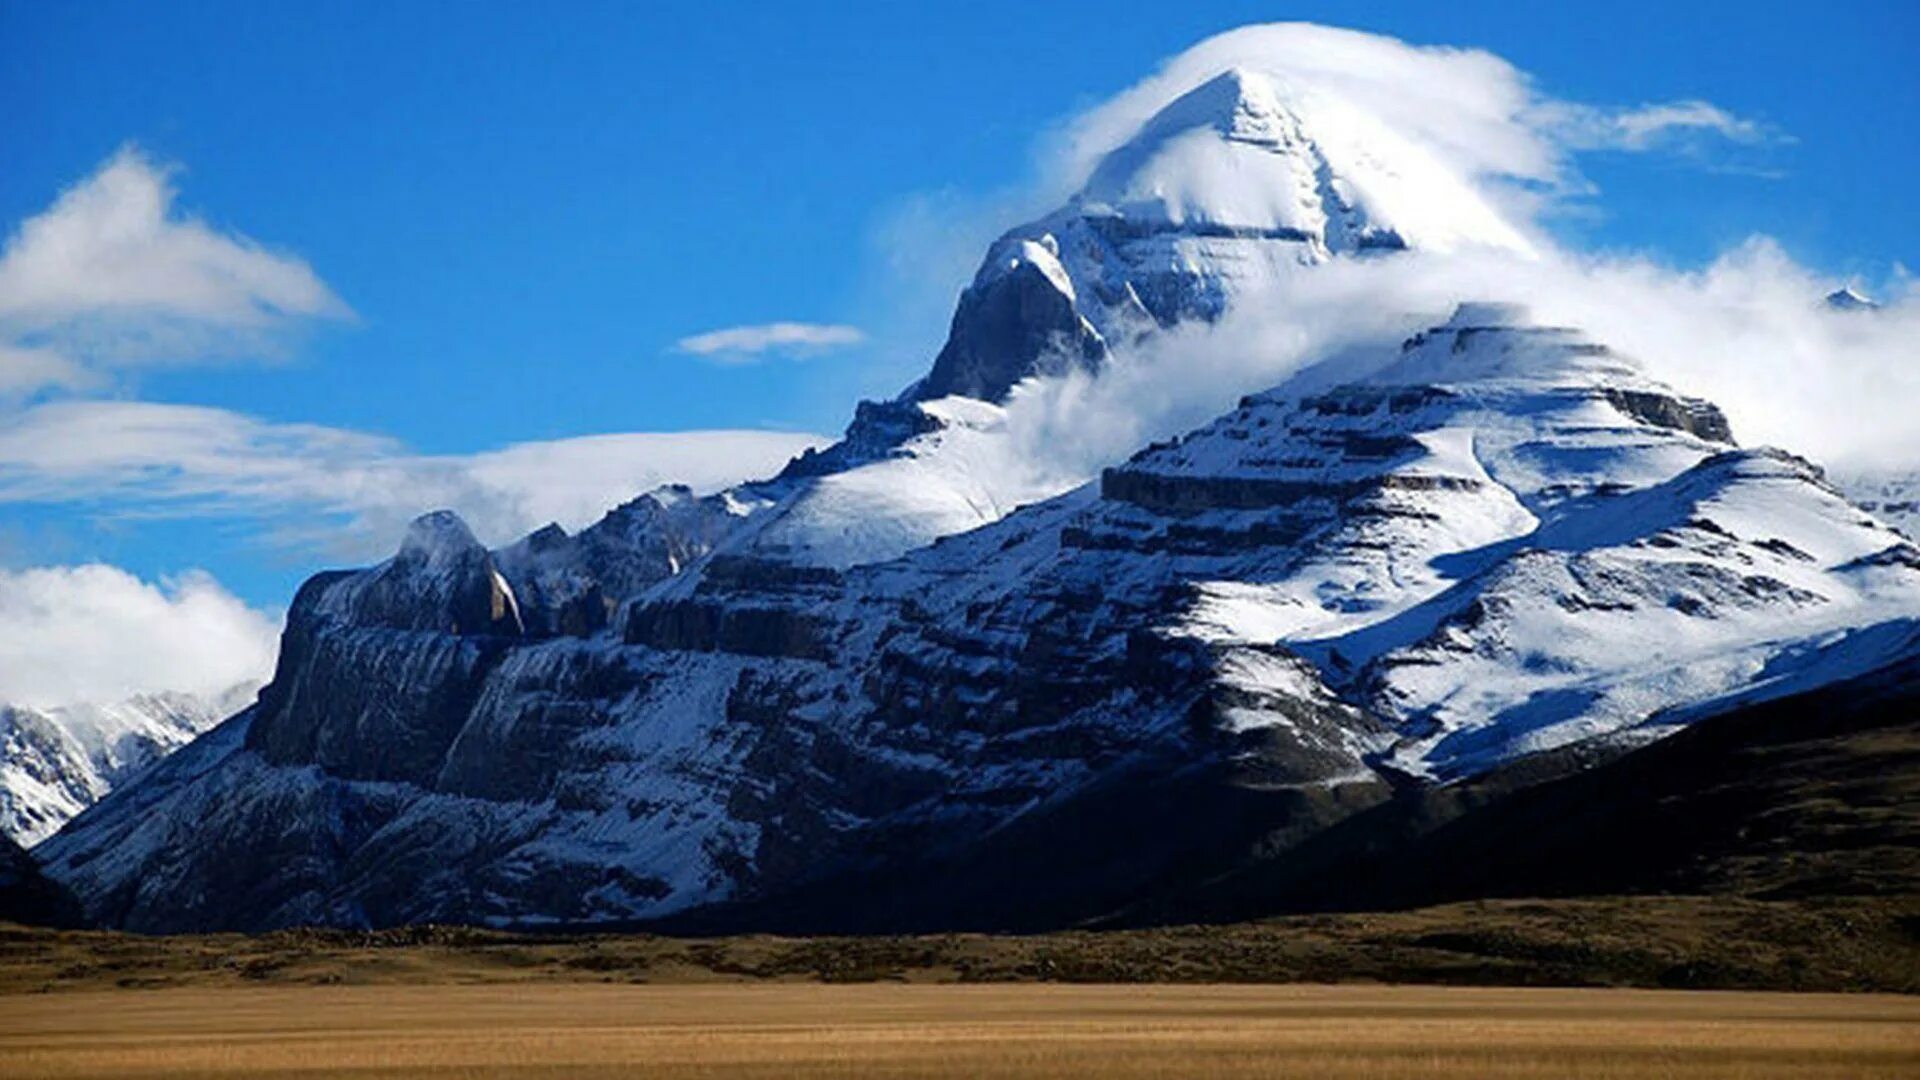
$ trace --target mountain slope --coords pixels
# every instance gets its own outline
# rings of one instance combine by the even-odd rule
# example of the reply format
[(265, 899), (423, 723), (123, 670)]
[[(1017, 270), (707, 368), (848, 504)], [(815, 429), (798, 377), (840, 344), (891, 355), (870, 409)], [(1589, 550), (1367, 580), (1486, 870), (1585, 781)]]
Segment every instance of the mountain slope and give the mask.
[[(1462, 785), (1409, 791), (1281, 853), (1263, 852), (1220, 875), (1171, 891), (1123, 917), (1125, 921), (1234, 918), (1290, 910), (1398, 908), (1465, 898), (1574, 896), (1663, 892), (1737, 894), (1771, 899), (1915, 894), (1920, 878), (1920, 659), (1902, 661), (1804, 693), (1718, 710), (1671, 738), (1597, 764), (1572, 754), (1525, 760)], [(1911, 644), (1920, 634), (1920, 624), (1906, 622), (1895, 628)]]
[(1904, 532), (1910, 537), (1920, 537), (1920, 471), (1885, 468), (1848, 470), (1836, 474), (1835, 480), (1857, 505)]

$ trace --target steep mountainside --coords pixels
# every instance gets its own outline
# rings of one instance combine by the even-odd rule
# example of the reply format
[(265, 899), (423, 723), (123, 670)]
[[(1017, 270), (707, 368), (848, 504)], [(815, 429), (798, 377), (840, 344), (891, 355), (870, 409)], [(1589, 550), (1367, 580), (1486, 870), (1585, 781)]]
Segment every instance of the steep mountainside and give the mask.
[[(1426, 780), (1471, 777), (1526, 755), (1576, 744), (1630, 747), (1673, 729), (1691, 706), (1737, 693), (1759, 699), (1839, 678), (1914, 644), (1875, 626), (1920, 615), (1920, 551), (1840, 498), (1811, 465), (1773, 450), (1739, 450), (1713, 406), (1679, 397), (1603, 346), (1500, 305), (1467, 305), (1370, 378), (1301, 397), (1278, 388), (1182, 439), (1148, 448), (1090, 485), (888, 562), (843, 568), (765, 557), (748, 523), (620, 607), (604, 631), (535, 620), (505, 565), (445, 515), (423, 519), (395, 559), (365, 572), (314, 578), (295, 600), (276, 678), (256, 705), (45, 845), (49, 870), (105, 921), (145, 929), (440, 920), (611, 922), (777, 897), (851, 874), (874, 882), (835, 908), (832, 919), (886, 923), (889, 890), (936, 865), (1001, 868), (1012, 921), (1035, 926), (1108, 912), (1237, 853), (1249, 835), (1308, 834)], [(953, 923), (997, 917), (980, 908), (948, 913)]]
[[(1125, 915), (1124, 921), (1233, 918), (1291, 910), (1406, 907), (1465, 898), (1606, 895), (1660, 892), (1735, 894), (1767, 898), (1911, 895), (1920, 887), (1920, 660), (1910, 659), (1814, 690), (1757, 704), (1735, 704), (1671, 738), (1596, 766), (1576, 753), (1527, 759), (1455, 787), (1413, 789), (1283, 852), (1255, 853), (1229, 872), (1178, 887)], [(1920, 638), (1920, 622), (1904, 626), (1909, 647)]]
[(0, 705), (0, 833), (23, 845), (35, 845), (88, 806), (237, 710), (252, 698), (259, 686), (248, 682), (211, 698), (179, 693), (144, 694), (108, 705), (78, 704), (45, 709)]

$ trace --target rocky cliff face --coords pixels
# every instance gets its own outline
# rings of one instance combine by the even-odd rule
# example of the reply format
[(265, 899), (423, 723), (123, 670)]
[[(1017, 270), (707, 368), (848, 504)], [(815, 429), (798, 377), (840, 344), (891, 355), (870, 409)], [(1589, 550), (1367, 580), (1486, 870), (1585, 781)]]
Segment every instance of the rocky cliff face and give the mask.
[[(1920, 551), (1843, 501), (1810, 465), (1774, 451), (1738, 449), (1712, 406), (1679, 397), (1603, 346), (1506, 308), (1466, 307), (1369, 379), (1303, 395), (1278, 387), (1184, 437), (1146, 449), (1090, 485), (886, 561), (831, 566), (785, 556), (760, 530), (794, 505), (792, 492), (749, 514), (683, 569), (619, 598), (605, 629), (565, 633), (521, 598), (560, 592), (527, 576), (534, 539), (494, 556), (445, 518), (426, 518), (386, 565), (309, 582), (291, 612), (280, 672), (260, 703), (46, 845), (47, 865), (104, 920), (145, 929), (452, 920), (603, 923), (768, 905), (858, 879), (871, 911), (841, 897), (829, 921), (884, 924), (904, 877), (937, 881), (940, 866), (995, 866), (1038, 899), (1004, 921), (1071, 920), (1126, 905), (1168, 873), (1203, 873), (1206, 854), (1252, 834), (1310, 833), (1409, 784), (1474, 775), (1523, 755), (1578, 743), (1647, 741), (1685, 719), (1678, 710), (1733, 693), (1782, 693), (1838, 670), (1825, 643), (1920, 611)], [(991, 904), (946, 920), (994, 918)]]

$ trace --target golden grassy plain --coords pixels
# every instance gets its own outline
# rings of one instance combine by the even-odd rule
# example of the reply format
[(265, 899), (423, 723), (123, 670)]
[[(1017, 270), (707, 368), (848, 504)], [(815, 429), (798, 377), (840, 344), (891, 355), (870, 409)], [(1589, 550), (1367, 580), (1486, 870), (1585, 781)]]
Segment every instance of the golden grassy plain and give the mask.
[(312, 986), (76, 992), (0, 998), (0, 1075), (16, 1078), (151, 1077), (451, 1078), (774, 1077), (1159, 1077), (1469, 1078), (1886, 1078), (1920, 1076), (1920, 999), (1899, 996), (1341, 985), (1205, 986), (829, 984), (623, 985), (542, 983), (475, 986)]

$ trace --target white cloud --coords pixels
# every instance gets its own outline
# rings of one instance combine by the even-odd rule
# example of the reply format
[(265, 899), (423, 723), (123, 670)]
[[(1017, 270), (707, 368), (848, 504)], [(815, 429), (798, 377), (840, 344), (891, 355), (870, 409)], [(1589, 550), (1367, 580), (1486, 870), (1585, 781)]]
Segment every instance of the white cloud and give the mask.
[(0, 570), (0, 702), (38, 707), (118, 701), (136, 693), (166, 690), (213, 695), (244, 681), (263, 679), (270, 673), (277, 648), (278, 620), (249, 607), (198, 570), (157, 583), (145, 582), (118, 568), (101, 564)]
[(20, 396), (44, 388), (79, 390), (98, 385), (98, 377), (79, 364), (54, 349), (40, 346), (19, 346), (0, 341), (0, 399)]
[(710, 331), (682, 338), (675, 344), (678, 351), (725, 364), (751, 363), (768, 354), (802, 357), (859, 345), (866, 340), (866, 335), (858, 328), (846, 325), (776, 322), (767, 324), (739, 326)]
[(140, 365), (195, 362), (250, 353), (272, 354), (286, 332), (308, 320), (347, 318), (352, 313), (304, 261), (176, 211), (173, 171), (130, 146), (119, 151), (90, 176), (62, 193), (49, 209), (21, 223), (0, 252), (0, 390), (20, 394), (39, 387), (67, 387), (98, 380), (103, 372)]
[(56, 401), (0, 416), (0, 503), (70, 503), (108, 506), (107, 515), (230, 516), (261, 518), (284, 543), (347, 558), (384, 553), (413, 515), (445, 506), (461, 512), (484, 539), (500, 543), (555, 519), (570, 529), (588, 523), (613, 506), (662, 483), (680, 482), (704, 492), (773, 473), (794, 455), (823, 441), (811, 435), (753, 430), (599, 435), (513, 445), (472, 455), (420, 455), (393, 439), (321, 425), (269, 423), (224, 409), (130, 401)]
[(1535, 118), (1549, 135), (1571, 151), (1658, 152), (1688, 160), (1710, 171), (1778, 178), (1784, 172), (1766, 162), (1769, 149), (1794, 142), (1791, 137), (1769, 124), (1735, 115), (1707, 101), (1688, 100), (1629, 108), (1602, 108), (1566, 102), (1544, 102), (1534, 112)]
[[(172, 170), (128, 146), (15, 230), (0, 253), (0, 503), (72, 504), (105, 519), (199, 515), (257, 519), (278, 542), (336, 557), (370, 557), (384, 552), (412, 516), (441, 506), (459, 510), (483, 537), (500, 542), (552, 520), (578, 528), (620, 502), (662, 483), (683, 482), (705, 491), (770, 474), (819, 438), (786, 432), (738, 431), (603, 435), (519, 444), (472, 455), (421, 455), (384, 436), (312, 424), (269, 423), (225, 409), (84, 397), (113, 385), (115, 373), (135, 365), (204, 361), (254, 349), (272, 353), (290, 331), (313, 319), (351, 317), (347, 308), (305, 262), (177, 211)], [(853, 327), (777, 324), (704, 335), (686, 346), (724, 360), (752, 350), (816, 350), (861, 340)], [(50, 388), (71, 396), (32, 402)]]
[(1698, 100), (1646, 106), (1617, 113), (1608, 118), (1610, 126), (1617, 134), (1618, 145), (1631, 150), (1647, 149), (1661, 136), (1675, 132), (1703, 132), (1716, 134), (1732, 141), (1746, 143), (1759, 142), (1768, 138), (1767, 129), (1755, 121), (1739, 118), (1710, 103)]
[(583, 436), (553, 441), (522, 443), (457, 459), (459, 468), (475, 485), (492, 493), (500, 508), (496, 515), (512, 534), (554, 520), (570, 528), (593, 521), (614, 505), (664, 483), (680, 483), (706, 494), (741, 482), (769, 477), (806, 449), (824, 446), (829, 440), (812, 434), (757, 430), (709, 430), (672, 433), (625, 433)]
[(1190, 429), (1227, 410), (1237, 398), (1299, 378), (1295, 390), (1360, 376), (1397, 353), (1397, 344), (1412, 332), (1443, 320), (1460, 300), (1499, 299), (1524, 303), (1544, 323), (1576, 326), (1645, 365), (1678, 390), (1721, 405), (1743, 445), (1775, 445), (1850, 472), (1912, 471), (1920, 460), (1920, 430), (1912, 406), (1920, 397), (1920, 291), (1909, 285), (1884, 308), (1870, 312), (1834, 311), (1821, 300), (1837, 283), (1797, 264), (1770, 240), (1755, 237), (1701, 270), (1677, 270), (1644, 258), (1599, 258), (1551, 250), (1528, 262), (1490, 252), (1445, 256), (1406, 254), (1389, 259), (1338, 260), (1288, 279), (1285, 287), (1247, 300), (1217, 325), (1189, 324), (1115, 355), (1105, 372), (1024, 384), (1008, 406), (1015, 460), (1062, 478), (1085, 478), (1148, 442)]

